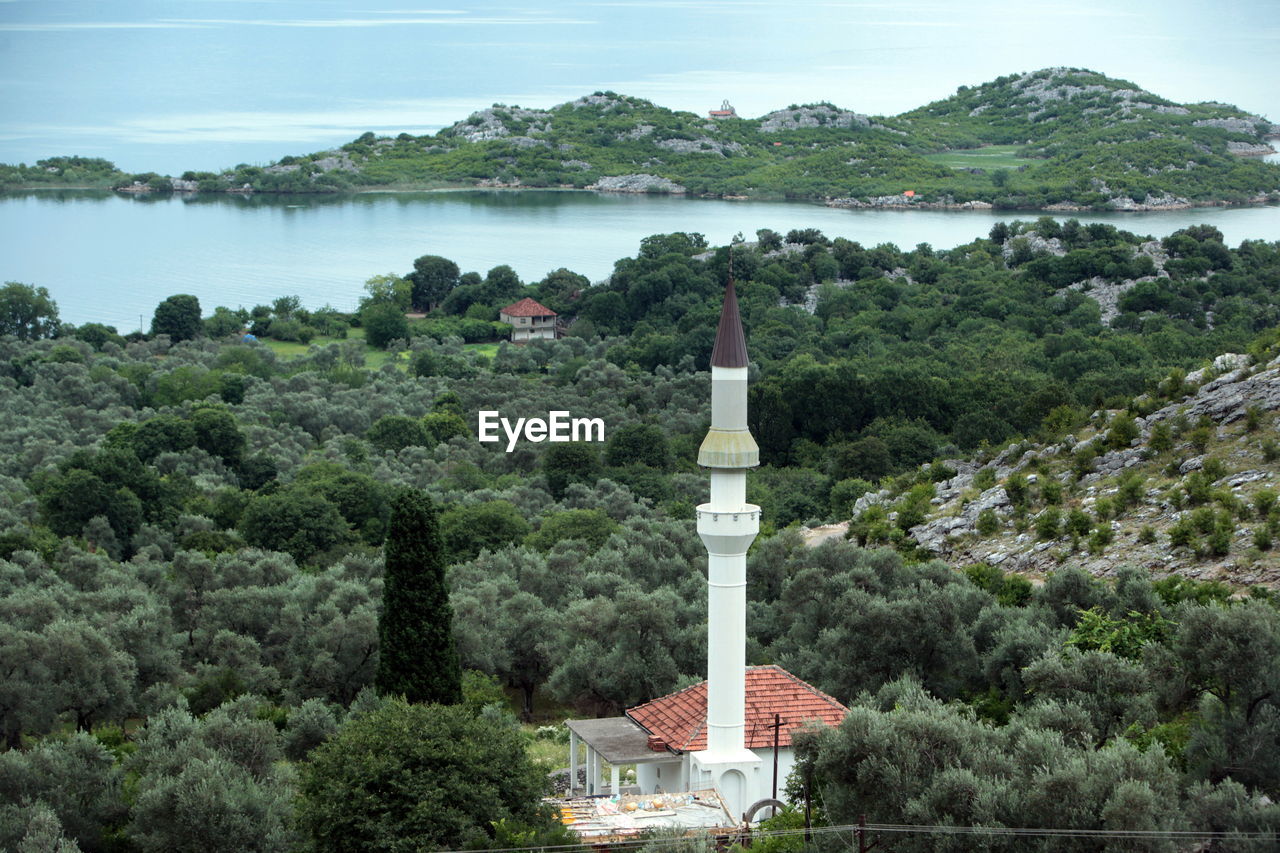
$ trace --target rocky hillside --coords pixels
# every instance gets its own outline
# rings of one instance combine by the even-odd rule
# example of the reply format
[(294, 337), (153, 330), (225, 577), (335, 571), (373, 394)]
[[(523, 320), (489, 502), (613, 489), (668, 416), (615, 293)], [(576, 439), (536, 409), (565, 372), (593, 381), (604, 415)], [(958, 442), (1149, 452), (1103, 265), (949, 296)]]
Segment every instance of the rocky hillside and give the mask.
[[(952, 147), (972, 148), (976, 144), (1042, 144), (1061, 134), (1072, 135), (1083, 132), (1104, 133), (1121, 128), (1128, 137), (1134, 124), (1147, 133), (1174, 130), (1193, 139), (1199, 137), (1198, 129), (1206, 128), (1225, 132), (1236, 145), (1261, 146), (1258, 151), (1265, 153), (1265, 141), (1279, 129), (1268, 120), (1222, 103), (1178, 104), (1144, 90), (1130, 82), (1086, 70), (1057, 67), (1003, 77), (975, 87), (961, 86), (954, 96), (897, 116), (893, 125)], [(1202, 139), (1212, 140), (1217, 134), (1209, 134)]]
[(894, 117), (875, 117), (828, 103), (792, 105), (757, 118), (719, 118), (668, 109), (638, 98), (602, 91), (545, 110), (495, 104), (431, 135), (380, 137), (368, 132), (339, 150), (285, 158), (268, 167), (241, 167), (221, 174), (189, 173), (180, 178), (182, 188), (243, 191), (332, 191), (362, 187), (496, 186), (593, 188), (611, 191), (823, 199), (853, 206), (895, 203), (904, 206), (991, 205), (1004, 208), (1039, 208), (1054, 205), (1106, 208), (1118, 199), (1172, 198), (1187, 203), (1248, 202), (1280, 197), (1280, 167), (1241, 155), (1267, 153), (1275, 125), (1223, 103), (1178, 105), (1129, 83), (1089, 71), (1053, 68), (961, 88), (952, 97)]
[(817, 534), (830, 536), (843, 530), (864, 542), (897, 541), (960, 566), (983, 563), (1039, 577), (1065, 564), (1078, 565), (1098, 576), (1113, 575), (1120, 566), (1133, 565), (1164, 575), (1280, 588), (1280, 559), (1272, 545), (1279, 544), (1280, 435), (1275, 418), (1280, 405), (1280, 359), (1261, 358), (1240, 354), (1221, 355), (1210, 366), (1184, 376), (1174, 373), (1160, 385), (1161, 398), (1146, 396), (1136, 399), (1128, 410), (1096, 411), (1087, 424), (1053, 442), (1014, 444), (975, 460), (951, 460), (922, 470), (921, 482), (908, 489), (883, 490), (858, 499), (853, 522)]

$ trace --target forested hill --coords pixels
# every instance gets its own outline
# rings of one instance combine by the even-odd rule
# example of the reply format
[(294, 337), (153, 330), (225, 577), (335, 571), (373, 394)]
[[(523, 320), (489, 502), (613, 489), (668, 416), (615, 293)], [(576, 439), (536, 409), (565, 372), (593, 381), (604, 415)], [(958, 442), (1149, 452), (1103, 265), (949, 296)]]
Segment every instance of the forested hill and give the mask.
[[(693, 521), (708, 482), (695, 460), (710, 414), (708, 364), (731, 252), (680, 232), (649, 237), (598, 286), (563, 268), (527, 284), (505, 265), (477, 274), (435, 255), (416, 258), (409, 273), (370, 278), (357, 315), (303, 308), (298, 297), (210, 312), (182, 293), (157, 305), (149, 335), (64, 323), (45, 288), (11, 282), (0, 296), (0, 849), (114, 850), (397, 850), (422, 802), (449, 802), (448, 822), (415, 824), (412, 849), (554, 848), (536, 811), (540, 785), (520, 746), (569, 734), (557, 724), (519, 734), (507, 703), (547, 722), (630, 707), (701, 679), (706, 661), (705, 553)], [(812, 745), (815, 821), (1063, 828), (1039, 846), (998, 847), (980, 833), (956, 851), (1099, 849), (1099, 832), (1188, 833), (1141, 849), (1172, 853), (1203, 837), (1208, 851), (1273, 851), (1280, 826), (1280, 569), (1279, 432), (1280, 242), (1247, 241), (1232, 249), (1212, 226), (1192, 226), (1158, 241), (1095, 223), (1005, 222), (957, 249), (870, 247), (811, 231), (760, 232), (731, 253), (751, 358), (750, 419), (764, 464), (750, 474), (747, 496), (766, 520), (749, 560), (749, 663), (777, 663), (850, 706), (850, 720)], [(373, 689), (386, 649), (378, 618), (396, 605), (385, 558), (398, 547), (394, 509), (408, 494), (423, 511), (422, 536), (447, 580), (457, 658), (467, 670), (463, 708), (430, 710), (460, 727), (444, 766), (416, 758), (434, 743)], [(514, 418), (559, 409), (605, 421), (605, 442), (477, 442), (477, 411), (492, 409)], [(574, 322), (559, 340), (495, 344), (497, 308), (528, 294)], [(799, 527), (851, 519), (851, 536), (814, 547)], [(1232, 375), (1191, 387), (1227, 351)], [(894, 840), (899, 853), (937, 850), (930, 836)], [(336, 814), (354, 829), (336, 836), (324, 818)]]
[[(330, 192), (364, 188), (427, 188), (445, 186), (592, 187), (606, 190), (821, 199), (848, 206), (963, 205), (1008, 208), (1167, 208), (1196, 203), (1243, 202), (1280, 199), (1280, 167), (1260, 160), (1278, 129), (1266, 119), (1220, 103), (1178, 105), (1127, 82), (1084, 70), (1053, 68), (959, 88), (954, 96), (894, 117), (874, 117), (825, 103), (786, 107), (758, 118), (721, 118), (671, 110), (637, 98), (604, 91), (544, 110), (494, 104), (432, 135), (381, 137), (369, 132), (339, 149), (288, 157), (268, 166), (242, 165), (218, 174), (189, 172), (173, 180), (151, 174), (102, 178), (123, 189), (286, 192)], [(70, 181), (58, 161), (42, 161), (35, 167), (0, 167), (0, 187)]]

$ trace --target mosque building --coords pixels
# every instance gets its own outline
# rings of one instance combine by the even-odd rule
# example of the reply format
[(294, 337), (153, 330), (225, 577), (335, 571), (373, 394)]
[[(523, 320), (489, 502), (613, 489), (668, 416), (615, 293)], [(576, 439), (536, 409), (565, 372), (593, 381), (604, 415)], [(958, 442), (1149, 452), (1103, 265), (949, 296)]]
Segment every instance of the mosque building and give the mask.
[[(834, 727), (848, 711), (840, 702), (777, 666), (746, 666), (746, 555), (759, 530), (761, 508), (746, 502), (746, 471), (759, 465), (759, 451), (747, 425), (748, 356), (733, 280), (727, 286), (712, 356), (712, 423), (699, 451), (698, 463), (710, 472), (710, 500), (696, 508), (698, 532), (708, 551), (707, 681), (628, 709), (623, 717), (570, 721), (570, 779), (577, 788), (579, 743), (586, 745), (586, 789), (573, 792), (594, 795), (622, 792), (621, 766), (636, 765), (635, 785), (640, 795), (716, 789), (730, 814), (736, 817), (760, 800), (777, 798), (795, 761), (792, 732), (813, 721)], [(606, 763), (612, 768), (607, 784), (601, 770)]]

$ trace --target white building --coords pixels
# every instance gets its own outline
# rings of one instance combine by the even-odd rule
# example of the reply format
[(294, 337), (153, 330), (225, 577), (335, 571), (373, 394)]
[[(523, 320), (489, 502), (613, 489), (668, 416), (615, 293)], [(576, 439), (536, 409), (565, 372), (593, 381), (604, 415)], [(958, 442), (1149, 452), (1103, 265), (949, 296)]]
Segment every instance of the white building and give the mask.
[(557, 335), (557, 314), (534, 300), (527, 297), (519, 301), (500, 309), (499, 320), (513, 326), (511, 339), (512, 343), (520, 343), (535, 339), (555, 339)]
[(620, 794), (620, 766), (634, 764), (641, 794), (716, 788), (732, 815), (741, 815), (758, 800), (777, 797), (794, 762), (791, 732), (812, 720), (835, 726), (848, 710), (834, 699), (776, 666), (746, 667), (746, 554), (759, 529), (760, 507), (746, 503), (746, 472), (759, 464), (759, 450), (747, 427), (747, 351), (732, 280), (727, 287), (712, 357), (712, 426), (699, 451), (698, 464), (710, 470), (710, 498), (696, 510), (698, 532), (708, 550), (708, 681), (627, 710), (625, 718), (571, 721), (571, 781), (576, 787), (578, 742), (587, 744), (587, 794), (603, 794), (602, 762), (611, 765), (610, 794)]

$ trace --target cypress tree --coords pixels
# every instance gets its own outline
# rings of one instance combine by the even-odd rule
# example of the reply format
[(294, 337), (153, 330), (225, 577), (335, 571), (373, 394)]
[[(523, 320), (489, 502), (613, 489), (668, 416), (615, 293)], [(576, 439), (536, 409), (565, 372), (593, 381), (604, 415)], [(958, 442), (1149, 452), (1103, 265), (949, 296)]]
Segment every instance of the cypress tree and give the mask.
[(429, 496), (415, 490), (405, 490), (393, 499), (388, 535), (385, 542), (385, 566), (383, 604), (379, 620), (380, 653), (375, 685), (381, 695), (404, 695), (409, 702), (422, 703), (459, 704), (462, 700), (460, 665), (451, 629), (452, 611), (445, 583), (443, 549), (436, 511)]

